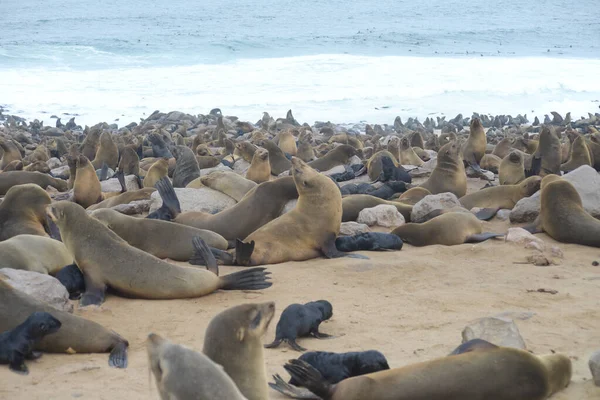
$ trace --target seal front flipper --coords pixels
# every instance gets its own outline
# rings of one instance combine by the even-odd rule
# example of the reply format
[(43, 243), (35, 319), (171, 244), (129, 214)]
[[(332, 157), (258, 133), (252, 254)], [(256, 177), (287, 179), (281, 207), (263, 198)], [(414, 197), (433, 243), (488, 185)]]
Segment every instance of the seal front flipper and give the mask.
[(57, 273), (55, 277), (67, 290), (69, 294), (71, 300), (79, 299), (81, 297), (81, 293), (85, 292), (85, 282), (84, 277), (81, 271), (76, 264), (71, 264), (63, 268)]
[(531, 169), (527, 170), (526, 168), (525, 172), (525, 176), (528, 177), (538, 175), (541, 171), (542, 159), (541, 157), (537, 157), (533, 156), (532, 159), (531, 165)]
[(296, 343), (295, 339), (287, 339), (286, 341), (293, 350), (301, 352), (305, 352), (307, 349), (302, 347)]
[(312, 332), (312, 334), (313, 336), (318, 339), (328, 339), (335, 338), (335, 336), (320, 332), (318, 330), (314, 332)]
[(44, 353), (36, 351), (32, 351), (24, 357), (28, 360), (35, 360), (41, 358), (43, 354)]
[(85, 293), (81, 297), (79, 306), (84, 307), (90, 305), (101, 305), (105, 299), (106, 286), (103, 282), (98, 283), (93, 281), (89, 276), (84, 275), (86, 289)]
[(316, 395), (305, 388), (297, 387), (286, 382), (282, 379), (280, 375), (276, 374), (272, 376), (274, 377), (275, 383), (269, 382), (268, 384), (272, 389), (277, 391), (290, 398), (296, 399), (317, 400), (322, 399)]
[(128, 191), (127, 190), (125, 179), (125, 176), (123, 171), (120, 171), (115, 174), (115, 175), (117, 178), (121, 187), (121, 189), (120, 193), (124, 193)]
[(214, 273), (218, 276), (219, 274), (219, 270), (218, 265), (216, 259), (211, 250), (203, 239), (197, 236), (192, 239), (194, 249), (194, 253), (192, 257), (189, 261), (190, 264), (195, 265), (202, 265), (206, 266), (208, 270)]
[(59, 228), (49, 216), (46, 216), (46, 222), (44, 225), (44, 229), (49, 236), (53, 239), (60, 241), (62, 241)]
[(327, 259), (345, 257), (361, 259), (368, 259), (370, 258), (359, 254), (350, 254), (339, 251), (336, 246), (335, 242), (336, 238), (334, 233), (329, 238), (325, 240), (321, 249), (322, 253), (324, 254)]
[(181, 213), (181, 207), (175, 191), (168, 177), (163, 177), (154, 185), (158, 191), (163, 203), (159, 209), (150, 214), (145, 218), (153, 219), (157, 219), (169, 221), (173, 220), (178, 215)]
[(305, 387), (313, 393), (325, 400), (331, 399), (333, 395), (333, 390), (335, 386), (328, 383), (323, 377), (319, 371), (304, 361), (300, 360), (290, 360), (289, 363), (284, 365), (284, 369), (302, 386)]
[(489, 342), (482, 339), (472, 339), (460, 345), (453, 351), (448, 356), (455, 355), (477, 351), (483, 351), (497, 348), (499, 347)]
[(268, 281), (270, 273), (263, 266), (258, 268), (252, 268), (226, 275), (221, 277), (221, 285), (219, 288), (223, 290), (260, 290), (272, 286), (272, 282)]
[(103, 162), (100, 173), (99, 178), (100, 181), (104, 181), (107, 180), (108, 176), (108, 170), (109, 168), (105, 161)]
[(25, 357), (20, 353), (16, 351), (12, 351), (11, 355), (9, 357), (9, 369), (12, 371), (21, 375), (28, 375), (29, 373), (28, 367), (24, 363)]
[(470, 235), (470, 236), (466, 238), (465, 243), (477, 243), (485, 241), (492, 238), (505, 236), (505, 234), (501, 234), (488, 232), (482, 232), (484, 233)]
[(127, 354), (128, 350), (128, 343), (126, 340), (115, 345), (111, 351), (109, 357), (109, 366), (116, 368), (127, 368), (128, 362)]
[(236, 243), (236, 249), (235, 256), (237, 265), (249, 265), (251, 260), (251, 256), (254, 250), (255, 244), (254, 240), (249, 243), (245, 243), (237, 238)]
[(496, 208), (483, 208), (474, 215), (480, 220), (487, 221), (491, 220), (495, 215), (496, 215), (500, 208), (498, 207), (494, 207)]
[(280, 338), (276, 338), (272, 343), (264, 345), (265, 348), (277, 348), (283, 341), (284, 340)]

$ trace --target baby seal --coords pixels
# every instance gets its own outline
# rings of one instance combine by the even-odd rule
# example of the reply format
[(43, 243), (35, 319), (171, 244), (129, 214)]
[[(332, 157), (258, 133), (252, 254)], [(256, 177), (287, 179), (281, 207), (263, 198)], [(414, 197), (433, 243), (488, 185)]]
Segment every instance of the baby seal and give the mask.
[(360, 251), (394, 250), (401, 250), (403, 245), (402, 240), (396, 235), (380, 232), (365, 232), (351, 236), (341, 236), (337, 238), (335, 243), (338, 250), (343, 252)]
[(276, 338), (271, 344), (265, 345), (265, 348), (276, 348), (284, 341), (288, 343), (293, 350), (300, 351), (306, 351), (306, 349), (298, 345), (295, 340), (299, 337), (305, 337), (311, 335), (317, 338), (330, 338), (330, 335), (319, 332), (319, 326), (322, 322), (331, 318), (333, 314), (332, 310), (332, 306), (327, 300), (318, 300), (320, 301), (311, 302), (304, 304), (291, 304), (284, 310), (276, 327)]
[(25, 359), (32, 360), (41, 357), (42, 353), (34, 351), (34, 347), (42, 338), (59, 330), (61, 326), (61, 322), (48, 313), (44, 312), (34, 312), (21, 324), (9, 331), (0, 333), (0, 364), (9, 364), (9, 369), (17, 373), (25, 375), (29, 373), (27, 366), (25, 364)]

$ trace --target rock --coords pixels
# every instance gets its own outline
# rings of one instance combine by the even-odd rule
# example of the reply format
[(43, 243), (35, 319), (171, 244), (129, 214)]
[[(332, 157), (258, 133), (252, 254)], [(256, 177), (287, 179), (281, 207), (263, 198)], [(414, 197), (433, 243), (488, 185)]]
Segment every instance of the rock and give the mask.
[(346, 170), (344, 165), (338, 165), (326, 171), (322, 171), (323, 174), (327, 176), (332, 176), (330, 175), (344, 173)]
[[(563, 178), (573, 184), (573, 185), (578, 192), (582, 200), (584, 209), (594, 217), (600, 218), (600, 175), (590, 166), (584, 165), (563, 176)], [(529, 197), (521, 199), (515, 206), (510, 214), (510, 221), (514, 223), (530, 222), (535, 220), (539, 214), (540, 208), (540, 191)]]
[(542, 252), (545, 250), (545, 247), (543, 242), (535, 241), (530, 241), (525, 244), (524, 248), (529, 249), (533, 249)]
[(73, 305), (69, 299), (69, 294), (65, 287), (55, 278), (49, 275), (23, 270), (18, 270), (7, 268), (1, 268), (0, 273), (7, 277), (7, 283), (19, 290), (59, 310), (72, 313), (73, 311)]
[[(213, 214), (221, 211), (236, 204), (234, 199), (218, 191), (205, 187), (196, 189), (188, 188), (174, 188), (180, 203), (182, 212), (191, 211), (200, 211)], [(151, 194), (152, 201), (149, 212), (153, 212), (163, 204), (158, 191)]]
[(462, 207), (456, 195), (449, 192), (432, 195), (427, 195), (413, 206), (411, 214), (411, 221), (417, 222), (423, 220), (430, 213), (436, 210), (442, 210), (457, 207)]
[(600, 386), (600, 349), (592, 354), (589, 360), (589, 364), (588, 364), (593, 377), (594, 382), (596, 386)]
[(225, 165), (224, 166), (221, 162), (220, 164), (214, 167), (201, 169), (201, 176), (204, 176), (209, 174), (215, 171), (221, 171), (232, 172), (233, 170)]
[(363, 164), (363, 162), (358, 156), (354, 155), (349, 159), (347, 164), (350, 165)]
[(563, 259), (564, 257), (564, 255), (562, 251), (558, 246), (555, 245), (550, 247), (550, 253), (552, 257)]
[(67, 164), (66, 166), (62, 166), (55, 168), (51, 169), (51, 174), (56, 177), (59, 176), (69, 176), (70, 174), (69, 167)]
[(239, 158), (235, 163), (233, 167), (234, 171), (235, 172), (243, 176), (245, 176), (246, 173), (250, 166), (250, 163), (249, 163), (243, 159)]
[(51, 158), (46, 162), (48, 166), (51, 170), (58, 168), (62, 165), (62, 163), (58, 158), (52, 157), (54, 158)]
[[(114, 169), (108, 168), (107, 172), (107, 176), (113, 176), (115, 173)], [(101, 179), (101, 175), (102, 173), (101, 169), (97, 169), (96, 172), (96, 176), (97, 174), (98, 179)]]
[(527, 311), (518, 311), (510, 312), (512, 311), (508, 311), (497, 314), (496, 317), (503, 318), (525, 320), (531, 319), (532, 317), (536, 315), (536, 313), (535, 312)]
[[(101, 188), (102, 192), (120, 192), (121, 188), (120, 184), (117, 178), (112, 178), (101, 182)], [(137, 179), (134, 175), (129, 175), (125, 177), (125, 182), (127, 191), (133, 191), (141, 189), (138, 184)]]
[(282, 215), (292, 210), (296, 205), (298, 200), (296, 199), (295, 199), (287, 202), (282, 211), (280, 215)]
[(522, 228), (516, 228), (509, 228), (505, 240), (506, 242), (510, 242), (525, 246), (526, 248), (537, 248), (534, 246), (527, 247), (531, 243), (536, 243), (541, 249), (542, 252), (545, 248), (545, 244), (543, 240), (535, 236), (529, 232)]
[(498, 219), (503, 221), (508, 220), (510, 215), (511, 211), (510, 209), (501, 209), (497, 212), (496, 217)]
[(395, 227), (405, 224), (405, 219), (395, 206), (384, 204), (382, 204), (375, 207), (361, 210), (357, 219), (357, 222), (371, 226), (376, 225), (386, 227)]
[(144, 213), (149, 211), (153, 200), (140, 200), (138, 201), (134, 201), (130, 203), (126, 204), (122, 204), (112, 207), (112, 209), (121, 213), (128, 215), (135, 215)]
[(476, 338), (485, 340), (498, 346), (510, 347), (522, 349), (526, 349), (525, 343), (519, 332), (518, 328), (512, 319), (504, 317), (496, 316), (483, 318), (474, 321), (464, 328), (462, 332), (462, 337), (463, 343)]
[(347, 222), (342, 222), (340, 228), (340, 235), (351, 236), (370, 231), (369, 226), (367, 225), (352, 221)]

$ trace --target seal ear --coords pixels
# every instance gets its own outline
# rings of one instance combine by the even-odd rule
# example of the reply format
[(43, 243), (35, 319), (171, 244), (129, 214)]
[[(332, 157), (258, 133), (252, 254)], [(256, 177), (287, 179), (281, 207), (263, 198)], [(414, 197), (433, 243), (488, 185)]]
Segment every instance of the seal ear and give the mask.
[(242, 326), (241, 328), (239, 328), (237, 333), (237, 337), (240, 343), (241, 342), (242, 342), (245, 336), (245, 330)]

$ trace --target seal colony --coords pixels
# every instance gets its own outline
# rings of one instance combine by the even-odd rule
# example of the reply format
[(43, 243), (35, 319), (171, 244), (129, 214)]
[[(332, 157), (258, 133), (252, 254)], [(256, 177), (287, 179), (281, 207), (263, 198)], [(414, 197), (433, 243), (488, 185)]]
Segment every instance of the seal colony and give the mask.
[[(103, 306), (109, 294), (144, 300), (193, 299), (202, 308), (203, 297), (218, 291), (219, 301), (231, 298), (228, 290), (255, 291), (266, 299), (261, 303), (227, 304), (207, 324), (202, 353), (155, 332), (144, 336), (149, 368), (162, 398), (269, 399), (269, 387), (290, 397), (332, 399), (445, 398), (545, 399), (568, 386), (572, 376), (571, 360), (561, 354), (542, 356), (481, 341), (464, 343), (449, 356), (392, 369), (381, 352), (313, 353), (285, 365), (292, 378), (288, 383), (277, 375), (274, 383), (267, 383), (265, 356), (282, 351), (276, 348), (284, 342), (297, 352), (306, 350), (295, 341), (300, 337), (330, 338), (319, 328), (332, 317), (335, 298), (302, 304), (304, 297), (284, 308), (270, 344), (263, 342), (276, 311), (269, 289), (289, 260), (301, 274), (304, 260), (348, 257), (347, 268), (370, 269), (367, 256), (350, 252), (378, 251), (411, 252), (420, 246), (460, 246), (506, 235), (482, 222), (532, 196), (541, 196), (539, 218), (526, 228), (531, 232), (544, 232), (559, 242), (599, 247), (600, 223), (586, 210), (576, 185), (559, 175), (597, 166), (599, 114), (530, 124), (526, 117), (475, 115), (468, 117), (395, 120), (393, 125), (342, 127), (329, 123), (299, 124), (289, 110), (285, 118), (273, 119), (267, 113), (256, 123), (245, 122), (214, 109), (207, 116), (156, 112), (144, 120), (120, 128), (105, 123), (83, 128), (76, 125), (49, 127), (9, 115), (0, 129), (0, 197), (0, 249), (4, 255), (0, 268), (16, 268), (54, 276), (73, 295), (81, 291), (78, 307)], [(0, 277), (0, 360), (9, 363), (11, 370), (24, 372), (37, 366), (23, 361), (39, 357), (38, 351), (65, 353), (110, 353), (109, 366), (126, 368), (129, 342), (111, 330), (82, 317), (57, 310), (8, 284)], [(379, 213), (374, 220), (384, 231), (353, 230), (365, 213), (384, 208), (397, 217), (391, 225)], [(421, 210), (438, 195), (451, 195), (457, 202), (422, 214)], [(218, 265), (251, 266), (223, 274)], [(478, 192), (470, 190), (468, 178), (481, 178)], [(336, 312), (336, 319), (347, 320), (349, 316)]]

